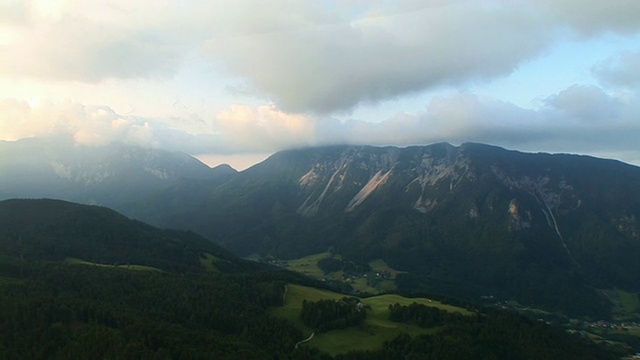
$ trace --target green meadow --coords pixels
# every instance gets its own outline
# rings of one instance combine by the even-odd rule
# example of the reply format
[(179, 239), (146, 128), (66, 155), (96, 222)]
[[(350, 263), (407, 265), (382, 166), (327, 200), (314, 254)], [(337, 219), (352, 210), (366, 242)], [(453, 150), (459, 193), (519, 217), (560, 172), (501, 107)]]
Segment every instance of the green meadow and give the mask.
[(154, 267), (142, 265), (128, 264), (123, 265), (119, 264), (117, 265), (107, 264), (103, 264), (86, 261), (81, 259), (73, 258), (67, 258), (63, 261), (68, 264), (86, 265), (102, 267), (109, 268), (114, 268), (130, 270), (137, 271), (163, 271)]
[(638, 294), (626, 292), (619, 289), (606, 291), (608, 297), (614, 306), (613, 311), (613, 316), (616, 321), (625, 321), (640, 320), (640, 301)]
[[(379, 259), (370, 262), (369, 264), (371, 271), (366, 274), (351, 275), (341, 271), (326, 273), (317, 265), (319, 261), (326, 258), (341, 258), (326, 251), (326, 252), (314, 254), (297, 259), (287, 260), (279, 260), (279, 265), (296, 272), (303, 274), (312, 278), (346, 282), (358, 292), (372, 294), (396, 290), (395, 277), (403, 272), (392, 268), (386, 264), (385, 260)], [(247, 257), (248, 260), (261, 261), (262, 257), (256, 254)], [(376, 274), (386, 274), (386, 276), (381, 276)]]
[(220, 259), (208, 253), (204, 253), (200, 258), (200, 262), (203, 267), (206, 271), (213, 272), (218, 272), (219, 270), (215, 267), (215, 263)]
[[(412, 335), (425, 334), (437, 332), (438, 328), (425, 329), (414, 325), (394, 322), (388, 320), (388, 306), (397, 303), (404, 305), (409, 305), (414, 302), (435, 307), (447, 311), (465, 314), (471, 314), (465, 309), (445, 304), (426, 298), (407, 298), (393, 294), (387, 294), (362, 299), (363, 303), (371, 307), (363, 324), (359, 326), (340, 330), (334, 330), (323, 333), (316, 333), (313, 339), (303, 346), (313, 346), (332, 355), (343, 353), (353, 350), (373, 350), (381, 348), (384, 342), (391, 340), (402, 333), (407, 333)], [(272, 310), (272, 314), (290, 320), (308, 336), (314, 331), (302, 323), (299, 318), (303, 301), (317, 301), (323, 299), (340, 299), (348, 295), (297, 285), (288, 285), (283, 307), (279, 307)]]
[(328, 251), (323, 253), (315, 254), (311, 255), (298, 259), (287, 261), (288, 269), (295, 271), (314, 278), (321, 278), (324, 276), (324, 272), (317, 266), (318, 261), (332, 256)]

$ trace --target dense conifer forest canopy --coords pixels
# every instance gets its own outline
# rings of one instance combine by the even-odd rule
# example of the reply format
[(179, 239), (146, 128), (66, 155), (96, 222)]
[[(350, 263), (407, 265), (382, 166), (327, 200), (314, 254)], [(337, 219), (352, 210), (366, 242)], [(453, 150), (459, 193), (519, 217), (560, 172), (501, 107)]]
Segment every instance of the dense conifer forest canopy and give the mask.
[[(255, 359), (324, 359), (332, 356), (313, 346), (313, 341), (300, 343), (309, 336), (297, 322), (274, 314), (287, 300), (287, 284), (302, 284), (323, 287), (321, 283), (291, 272), (270, 266), (238, 259), (194, 234), (161, 230), (127, 219), (109, 209), (48, 200), (13, 200), (0, 203), (2, 229), (0, 236), (0, 358), (42, 358)], [(389, 305), (387, 319), (402, 322), (433, 330), (429, 335), (403, 334), (368, 351), (347, 352), (334, 355), (340, 359), (382, 359), (400, 356), (445, 359), (480, 359), (511, 358), (528, 359), (613, 359), (619, 355), (603, 348), (588, 340), (538, 322), (497, 310), (482, 309), (467, 305), (474, 315), (454, 315), (417, 304), (405, 306)], [(357, 297), (344, 297), (340, 300), (305, 300), (298, 316), (302, 323), (321, 331), (329, 332), (351, 327), (362, 327), (369, 310)]]

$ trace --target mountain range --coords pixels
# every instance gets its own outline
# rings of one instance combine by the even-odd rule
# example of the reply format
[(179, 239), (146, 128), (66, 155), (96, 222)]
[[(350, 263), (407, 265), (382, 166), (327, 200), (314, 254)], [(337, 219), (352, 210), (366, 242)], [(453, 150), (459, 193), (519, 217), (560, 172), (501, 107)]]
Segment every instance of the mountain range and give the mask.
[(238, 255), (288, 260), (325, 252), (336, 261), (362, 268), (381, 260), (398, 273), (393, 280), (396, 289), (403, 292), (422, 291), (445, 294), (473, 301), (484, 299), (515, 300), (522, 304), (577, 317), (612, 318), (615, 310), (610, 294), (618, 290), (637, 298), (640, 284), (640, 168), (617, 161), (565, 154), (523, 153), (481, 144), (439, 144), (407, 147), (333, 146), (283, 151), (240, 173), (226, 166), (211, 169), (187, 155), (119, 145), (97, 148), (52, 145), (34, 139), (0, 144), (0, 198), (31, 197), (51, 197), (109, 206), (129, 216), (163, 227), (193, 230)]
[(139, 147), (116, 143), (99, 147), (75, 145), (71, 139), (64, 137), (52, 137), (50, 138), (30, 138), (14, 142), (0, 141), (0, 198), (35, 198), (42, 197), (63, 199), (88, 204), (94, 204), (132, 211), (137, 208), (140, 203), (173, 185), (182, 181), (207, 181), (237, 173), (227, 165), (222, 165), (213, 169), (187, 154)]

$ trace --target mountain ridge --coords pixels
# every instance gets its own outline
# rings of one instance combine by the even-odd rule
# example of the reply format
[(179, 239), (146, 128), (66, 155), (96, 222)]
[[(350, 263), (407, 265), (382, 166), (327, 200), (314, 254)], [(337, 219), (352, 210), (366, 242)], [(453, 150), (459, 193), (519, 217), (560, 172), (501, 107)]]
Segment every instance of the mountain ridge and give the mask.
[[(83, 205), (60, 200), (48, 199), (12, 199), (0, 201), (0, 246), (4, 255), (32, 261), (63, 261), (69, 258), (79, 259), (93, 263), (110, 265), (129, 264), (148, 266), (166, 271), (181, 272), (198, 272), (202, 270), (202, 260), (206, 254), (224, 262), (237, 262), (236, 258), (229, 252), (192, 232), (157, 229), (140, 221), (132, 220), (109, 208), (91, 205)], [(241, 267), (245, 264), (242, 261), (234, 266)]]
[(180, 183), (198, 183), (221, 180), (238, 172), (229, 166), (222, 165), (211, 168), (193, 157), (184, 153), (139, 147), (120, 143), (112, 143), (105, 146), (89, 146), (77, 145), (70, 139), (63, 137), (29, 138), (11, 142), (0, 142), (0, 199), (19, 198), (56, 198), (88, 204), (104, 205), (115, 209), (129, 216), (135, 215), (137, 204)]
[(640, 265), (636, 260), (640, 253), (640, 168), (617, 161), (568, 154), (524, 153), (476, 143), (466, 143), (459, 146), (441, 143), (407, 148), (340, 145), (282, 151), (246, 170), (203, 179), (184, 179), (132, 195), (116, 186), (113, 192), (127, 198), (116, 210), (157, 226), (195, 231), (241, 256), (256, 254), (283, 259), (293, 259), (330, 250), (332, 255), (356, 264), (366, 264), (379, 258), (403, 273), (394, 280), (397, 288), (404, 291), (416, 290), (450, 295), (474, 301), (487, 295), (500, 299), (515, 299), (521, 303), (583, 316), (606, 318), (610, 316), (611, 303), (600, 290), (618, 288), (633, 294), (640, 292)]
[[(606, 302), (596, 289), (614, 286), (636, 293), (639, 269), (632, 258), (640, 255), (639, 226), (640, 200), (633, 189), (640, 189), (640, 168), (618, 162), (565, 154), (528, 154), (470, 142), (457, 147), (446, 144), (409, 148), (338, 146), (280, 152), (214, 190), (207, 206), (209, 221), (195, 228), (236, 253), (247, 255), (253, 252), (285, 258), (294, 258), (331, 249), (350, 260), (365, 263), (380, 257), (393, 267), (418, 276), (404, 282), (433, 291), (464, 296), (496, 295), (513, 296), (524, 302), (572, 310), (577, 299), (590, 299), (589, 311), (605, 315)], [(566, 299), (565, 303), (553, 305), (555, 296)], [(202, 209), (198, 208), (186, 216), (193, 219)], [(571, 289), (572, 295), (557, 289)], [(460, 283), (469, 288), (460, 292)], [(240, 232), (235, 224), (245, 224)], [(176, 225), (186, 220), (174, 219)]]

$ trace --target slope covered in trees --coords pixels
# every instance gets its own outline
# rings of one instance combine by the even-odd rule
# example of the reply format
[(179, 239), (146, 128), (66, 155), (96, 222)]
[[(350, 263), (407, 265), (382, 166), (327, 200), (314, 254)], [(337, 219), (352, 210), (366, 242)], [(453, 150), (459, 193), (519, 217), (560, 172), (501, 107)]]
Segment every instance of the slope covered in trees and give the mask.
[[(240, 260), (193, 234), (161, 230), (130, 220), (108, 209), (47, 200), (14, 200), (0, 203), (1, 218), (0, 245), (0, 358), (15, 359), (77, 358), (218, 359), (323, 359), (331, 356), (316, 349), (311, 341), (295, 349), (296, 344), (307, 337), (296, 321), (276, 316), (272, 310), (282, 308), (287, 294), (287, 284), (322, 285), (299, 275), (272, 267)], [(485, 355), (531, 354), (531, 358), (543, 354), (550, 359), (610, 359), (612, 354), (545, 325), (512, 318), (501, 312), (481, 311), (480, 316), (464, 318), (469, 322), (444, 322), (441, 329), (428, 336), (414, 334), (400, 335), (383, 344), (377, 344), (375, 351), (336, 354), (337, 358), (350, 359), (395, 357), (399, 354), (421, 358), (461, 359), (473, 353), (477, 359)], [(360, 313), (349, 301), (346, 312), (339, 306), (338, 316), (327, 323), (334, 323)], [(309, 318), (323, 322), (311, 305)], [(129, 263), (146, 267), (115, 267), (114, 263)], [(498, 352), (491, 350), (494, 343), (504, 344)], [(86, 262), (67, 262), (68, 257), (80, 258)], [(442, 352), (450, 346), (458, 349), (453, 353)], [(340, 331), (327, 326), (326, 332)], [(528, 328), (534, 329), (537, 335), (530, 334)]]
[[(449, 145), (445, 143), (411, 147), (329, 146), (283, 151), (240, 173), (226, 167), (212, 169), (185, 154), (163, 152), (113, 144), (104, 148), (80, 148), (35, 139), (1, 144), (0, 173), (0, 197), (56, 197), (117, 207), (119, 212), (157, 226), (195, 231), (240, 256), (258, 255), (285, 261), (330, 251), (334, 257), (319, 264), (324, 271), (361, 271), (361, 266), (380, 260), (401, 273), (386, 288), (444, 294), (476, 303), (486, 296), (584, 319), (613, 319), (616, 309), (607, 292), (622, 290), (637, 298), (640, 284), (640, 168), (612, 160), (564, 154), (528, 154), (480, 144)], [(156, 249), (181, 254), (197, 265), (190, 250), (161, 245)], [(49, 256), (59, 256), (49, 239), (42, 238), (38, 250)], [(117, 247), (102, 253), (90, 262), (108, 263), (117, 253)], [(114, 241), (123, 237), (103, 227), (103, 233)], [(140, 263), (146, 255), (138, 253), (138, 258), (123, 260)], [(167, 268), (170, 264), (157, 262), (148, 266)], [(29, 252), (12, 246), (9, 251)]]

